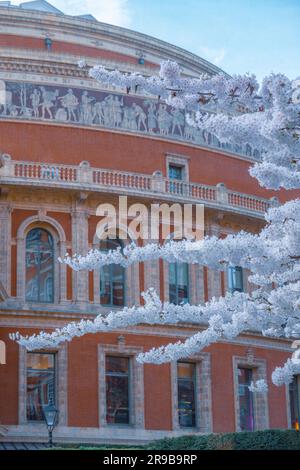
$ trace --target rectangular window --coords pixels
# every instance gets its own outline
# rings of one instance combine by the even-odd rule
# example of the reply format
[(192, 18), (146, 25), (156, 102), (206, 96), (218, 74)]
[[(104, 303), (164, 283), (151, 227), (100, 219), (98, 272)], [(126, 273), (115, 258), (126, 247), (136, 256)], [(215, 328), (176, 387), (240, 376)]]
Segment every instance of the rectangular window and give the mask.
[(253, 395), (250, 391), (248, 387), (251, 383), (253, 379), (253, 373), (252, 369), (240, 367), (238, 369), (239, 402), (240, 420), (240, 431), (254, 431), (254, 410)]
[(172, 165), (170, 163), (169, 168), (169, 177), (170, 179), (183, 180), (183, 170), (184, 168), (182, 166)]
[(109, 424), (130, 424), (129, 403), (129, 382), (130, 370), (129, 358), (125, 357), (111, 356), (106, 356), (106, 422)]
[(228, 285), (229, 291), (233, 293), (234, 292), (236, 291), (243, 292), (243, 270), (241, 267), (237, 266), (229, 266), (228, 271)]
[(169, 179), (173, 181), (169, 183), (169, 187), (168, 189), (170, 193), (175, 194), (179, 194), (179, 195), (183, 194), (184, 186), (184, 167), (170, 164), (169, 166), (168, 173)]
[(300, 409), (299, 385), (299, 378), (298, 376), (294, 376), (292, 381), (289, 385), (290, 410), (291, 418), (291, 422), (292, 428), (297, 429), (299, 429)]
[(182, 427), (195, 427), (196, 423), (195, 413), (196, 409), (195, 404), (195, 378), (196, 374), (195, 368), (195, 364), (186, 362), (178, 362), (177, 367), (178, 393), (178, 413), (179, 425)]
[(47, 405), (49, 401), (56, 402), (55, 377), (55, 353), (27, 353), (27, 394), (26, 398), (27, 414), (27, 419), (31, 421), (40, 421), (44, 420), (43, 409), (43, 405)]
[(189, 302), (189, 287), (188, 264), (186, 263), (169, 263), (169, 301), (177, 305)]

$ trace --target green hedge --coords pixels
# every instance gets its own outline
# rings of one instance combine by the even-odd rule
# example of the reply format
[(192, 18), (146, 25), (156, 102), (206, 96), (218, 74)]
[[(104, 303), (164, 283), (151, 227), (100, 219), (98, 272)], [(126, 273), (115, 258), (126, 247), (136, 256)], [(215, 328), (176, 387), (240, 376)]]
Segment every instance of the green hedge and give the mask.
[(300, 450), (300, 432), (292, 430), (266, 430), (264, 431), (229, 433), (202, 435), (192, 435), (175, 438), (167, 438), (160, 440), (154, 441), (143, 448), (154, 450), (243, 450)]

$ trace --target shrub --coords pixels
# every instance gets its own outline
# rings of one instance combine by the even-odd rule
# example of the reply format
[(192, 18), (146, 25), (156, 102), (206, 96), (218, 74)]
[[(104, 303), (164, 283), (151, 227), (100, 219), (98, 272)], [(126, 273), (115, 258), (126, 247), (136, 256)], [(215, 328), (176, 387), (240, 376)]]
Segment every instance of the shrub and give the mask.
[(145, 446), (145, 448), (155, 450), (300, 450), (300, 433), (294, 430), (266, 430), (264, 431), (246, 432), (226, 433), (203, 435), (193, 435), (183, 436), (176, 438), (167, 438), (155, 441)]

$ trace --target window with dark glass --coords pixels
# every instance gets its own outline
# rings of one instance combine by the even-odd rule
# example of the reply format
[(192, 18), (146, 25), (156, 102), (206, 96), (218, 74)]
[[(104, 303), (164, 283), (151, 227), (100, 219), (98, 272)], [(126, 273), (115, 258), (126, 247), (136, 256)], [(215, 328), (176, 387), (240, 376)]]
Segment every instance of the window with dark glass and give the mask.
[(53, 238), (48, 231), (40, 228), (34, 228), (27, 234), (26, 241), (26, 288), (25, 290), (26, 300), (32, 302), (54, 302), (54, 255)]
[(182, 194), (183, 192), (184, 167), (170, 164), (169, 167), (168, 171), (169, 179), (175, 181), (169, 183), (169, 191), (172, 193), (178, 194)]
[(238, 369), (239, 402), (240, 418), (240, 427), (241, 431), (254, 431), (254, 411), (253, 394), (248, 388), (251, 383), (253, 379), (253, 373), (252, 369), (240, 367)]
[(48, 404), (50, 400), (54, 405), (56, 401), (55, 378), (55, 354), (41, 353), (27, 353), (27, 392), (26, 397), (27, 419), (31, 421), (44, 421), (43, 406)]
[[(125, 306), (125, 268), (117, 264), (111, 264), (106, 266), (101, 267), (100, 272), (100, 303), (104, 305), (113, 306)], [(118, 248), (122, 249), (123, 245), (120, 239), (116, 238), (117, 239), (110, 239), (102, 240), (100, 244), (100, 249), (104, 251), (114, 250)]]
[(179, 425), (182, 427), (194, 427), (196, 424), (195, 409), (196, 411), (195, 402), (195, 364), (187, 362), (178, 362), (177, 367), (178, 393), (178, 413)]
[(289, 385), (289, 390), (290, 408), (291, 422), (292, 428), (299, 430), (300, 420), (300, 406), (299, 385), (299, 376), (294, 376), (292, 381)]
[(229, 291), (233, 293), (233, 292), (237, 291), (242, 292), (243, 290), (243, 270), (241, 267), (237, 266), (229, 266), (228, 271), (228, 287)]
[(169, 177), (170, 179), (183, 180), (183, 168), (182, 166), (170, 165), (169, 166)]
[(129, 373), (130, 375), (129, 366), (129, 358), (125, 357), (111, 356), (106, 356), (106, 420), (108, 424), (129, 424), (130, 420), (129, 413)]
[(175, 262), (177, 263), (169, 263), (169, 301), (174, 304), (178, 305), (182, 303), (187, 303), (189, 299), (189, 287), (188, 264), (186, 263)]

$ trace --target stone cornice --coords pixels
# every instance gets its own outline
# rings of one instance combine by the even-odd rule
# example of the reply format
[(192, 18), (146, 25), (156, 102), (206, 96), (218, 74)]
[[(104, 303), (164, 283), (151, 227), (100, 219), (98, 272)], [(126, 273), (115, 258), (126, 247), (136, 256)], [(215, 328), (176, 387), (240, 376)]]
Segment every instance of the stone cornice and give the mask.
[[(60, 53), (43, 50), (14, 48), (10, 47), (1, 47), (1, 68), (4, 70), (38, 71), (41, 73), (56, 73), (61, 74), (61, 69), (70, 69), (72, 76), (78, 77), (77, 76), (89, 78), (90, 81), (96, 81), (88, 77), (88, 73), (87, 69), (80, 69), (77, 64), (78, 62), (78, 56), (60, 52)], [(101, 58), (101, 64), (109, 69), (118, 69), (124, 72), (132, 72), (136, 71), (136, 67), (134, 64)], [(147, 66), (141, 66), (138, 71), (145, 75), (152, 74), (154, 69)], [(91, 67), (99, 63), (99, 60), (94, 58), (86, 58), (87, 67)], [(51, 67), (49, 72), (49, 66)]]
[[(163, 59), (167, 59), (175, 60), (180, 63), (186, 73), (197, 74), (202, 71), (211, 74), (220, 73), (222, 70), (209, 62), (186, 50), (145, 34), (137, 32), (124, 28), (95, 21), (69, 16), (30, 10), (26, 10), (9, 7), (0, 7), (0, 33), (15, 34), (27, 36), (45, 37), (47, 35), (55, 35), (55, 39), (80, 44), (86, 43), (86, 39), (90, 39), (90, 47), (97, 47), (111, 50), (108, 43), (114, 44), (118, 44), (118, 52), (124, 53), (131, 50), (131, 55), (135, 57), (137, 50), (141, 50), (146, 55), (146, 59), (151, 62), (158, 63)], [(101, 40), (105, 41), (102, 46)], [(29, 35), (29, 28), (31, 31)], [(97, 46), (97, 39), (99, 43)]]

